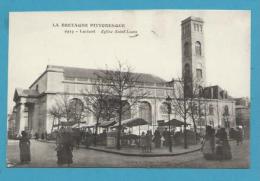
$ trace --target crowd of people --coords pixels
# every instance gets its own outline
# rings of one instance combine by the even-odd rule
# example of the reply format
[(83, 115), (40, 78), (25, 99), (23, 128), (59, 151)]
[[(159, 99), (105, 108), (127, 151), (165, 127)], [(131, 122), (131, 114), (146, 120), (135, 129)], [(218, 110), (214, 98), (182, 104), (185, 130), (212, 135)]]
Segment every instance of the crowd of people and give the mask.
[(167, 128), (166, 127), (162, 133), (157, 128), (154, 132), (154, 134), (153, 135), (151, 130), (148, 130), (146, 134), (143, 131), (140, 137), (140, 145), (142, 152), (151, 152), (152, 150), (153, 144), (155, 148), (167, 147), (173, 142), (174, 130), (173, 130), (169, 132)]
[[(232, 157), (231, 148), (229, 143), (230, 137), (230, 133), (235, 135), (231, 135), (231, 138), (235, 139), (237, 141), (237, 145), (242, 142), (243, 137), (241, 128), (237, 127), (237, 130), (233, 130), (235, 129), (229, 131), (229, 137), (228, 134), (225, 128), (219, 128), (215, 134), (215, 129), (210, 126), (206, 126), (206, 133), (203, 140), (201, 149), (205, 159), (208, 160), (228, 160), (232, 159)], [(231, 132), (234, 131), (233, 133)]]
[[(205, 159), (208, 160), (227, 160), (232, 159), (231, 149), (230, 147), (229, 140), (232, 139), (236, 140), (237, 145), (242, 144), (243, 138), (243, 134), (242, 129), (238, 127), (235, 129), (231, 128), (227, 134), (226, 128), (220, 128), (216, 131), (210, 126), (206, 126), (206, 132), (203, 138), (201, 150)], [(72, 152), (74, 147), (79, 148), (80, 143), (84, 143), (87, 147), (93, 144), (94, 140), (93, 138), (94, 136), (90, 130), (86, 131), (74, 130), (68, 127), (67, 128), (61, 127), (56, 133), (56, 141), (57, 163), (59, 166), (64, 165), (69, 165), (73, 163), (73, 156)], [(152, 152), (153, 144), (155, 148), (168, 147), (173, 136), (175, 132), (170, 132), (166, 129), (161, 133), (157, 127), (153, 135), (151, 130), (142, 133), (139, 139), (139, 145), (143, 153), (148, 153)], [(19, 143), (20, 153), (20, 158), (22, 165), (31, 162), (30, 143), (30, 135), (26, 131), (22, 131)], [(107, 135), (106, 131), (102, 131), (104, 132), (98, 135), (101, 140), (106, 140)], [(41, 136), (36, 132), (35, 137), (36, 140), (40, 138), (45, 139), (47, 138), (47, 134), (42, 134)]]
[(140, 137), (140, 146), (142, 150), (142, 152), (151, 152), (152, 150), (152, 133), (149, 129), (145, 135), (145, 132), (142, 132), (142, 135)]

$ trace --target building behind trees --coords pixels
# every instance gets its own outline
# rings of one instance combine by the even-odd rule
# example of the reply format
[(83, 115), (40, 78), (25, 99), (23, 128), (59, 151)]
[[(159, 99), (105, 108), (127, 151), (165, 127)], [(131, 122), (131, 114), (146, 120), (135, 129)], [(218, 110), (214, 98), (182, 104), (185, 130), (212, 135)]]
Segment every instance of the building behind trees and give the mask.
[[(165, 100), (168, 95), (173, 98), (173, 94), (179, 94), (175, 91), (179, 84), (185, 84), (186, 92), (185, 96), (189, 96), (191, 90), (194, 85), (192, 83), (194, 79), (200, 80), (200, 85), (203, 90), (203, 95), (198, 99), (202, 104), (198, 104), (201, 113), (201, 117), (196, 124), (199, 129), (205, 129), (206, 124), (216, 128), (219, 127), (235, 127), (236, 123), (235, 100), (226, 93), (228, 92), (223, 90), (218, 86), (207, 86), (206, 77), (206, 62), (204, 44), (204, 23), (202, 19), (194, 17), (190, 17), (182, 21), (181, 25), (182, 29), (181, 41), (182, 47), (182, 75), (184, 82), (174, 79), (170, 81), (165, 80), (155, 75), (140, 73), (134, 73), (132, 74), (140, 76), (140, 81), (136, 82), (135, 86), (141, 89), (148, 94), (140, 100), (136, 105), (123, 115), (122, 119), (141, 117), (147, 121), (149, 125), (141, 126), (141, 130), (145, 130), (149, 129), (154, 131), (158, 125), (158, 120), (168, 120), (167, 105)], [(16, 114), (15, 119), (14, 130), (15, 134), (19, 134), (23, 130), (27, 130), (33, 133), (50, 133), (53, 125), (53, 119), (48, 115), (48, 111), (55, 103), (59, 96), (67, 93), (69, 100), (80, 101), (84, 104), (82, 90), (89, 90), (90, 93), (93, 88), (93, 82), (95, 82), (96, 74), (103, 70), (60, 66), (48, 65), (45, 70), (31, 85), (28, 89), (16, 89), (13, 98), (15, 105), (13, 111)], [(95, 125), (95, 119), (92, 114), (87, 114), (81, 120), (88, 125)], [(172, 105), (172, 111), (170, 117), (183, 121), (176, 113), (174, 109), (174, 105)], [(189, 117), (186, 122), (191, 123), (192, 121)], [(188, 129), (193, 129), (191, 125)]]

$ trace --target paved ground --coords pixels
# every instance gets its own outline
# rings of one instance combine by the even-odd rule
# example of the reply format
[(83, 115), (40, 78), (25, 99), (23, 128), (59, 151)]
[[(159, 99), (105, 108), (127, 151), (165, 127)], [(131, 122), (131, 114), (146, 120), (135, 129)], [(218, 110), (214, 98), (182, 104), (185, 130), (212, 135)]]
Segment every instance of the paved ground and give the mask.
[(169, 148), (168, 147), (158, 148), (153, 148), (152, 152), (142, 152), (139, 147), (139, 149), (135, 147), (131, 148), (128, 148), (124, 147), (119, 150), (112, 148), (107, 148), (103, 146), (99, 146), (95, 147), (93, 146), (89, 147), (89, 149), (111, 153), (115, 153), (120, 155), (131, 156), (143, 156), (147, 157), (156, 156), (172, 156), (190, 153), (196, 151), (200, 150), (201, 146), (202, 145), (198, 144), (196, 145), (192, 145), (187, 148), (189, 149), (184, 149), (183, 146), (179, 146), (177, 147), (173, 146), (172, 148), (172, 152), (169, 152)]
[[(232, 153), (233, 155), (233, 159), (229, 161), (209, 161), (205, 160), (200, 152), (196, 152), (183, 155), (167, 157), (145, 157), (125, 156), (91, 150), (81, 148), (73, 151), (73, 159), (74, 163), (70, 167), (165, 167), (188, 168), (247, 168), (249, 165), (249, 142), (247, 141), (242, 145), (236, 146), (234, 142), (231, 142)], [(56, 161), (57, 159), (56, 157), (55, 144), (49, 143), (40, 142), (33, 140), (31, 142), (31, 146), (32, 162), (27, 165), (19, 165), (19, 152), (18, 141), (12, 141), (14, 140), (8, 142), (8, 165), (16, 167), (57, 167)]]

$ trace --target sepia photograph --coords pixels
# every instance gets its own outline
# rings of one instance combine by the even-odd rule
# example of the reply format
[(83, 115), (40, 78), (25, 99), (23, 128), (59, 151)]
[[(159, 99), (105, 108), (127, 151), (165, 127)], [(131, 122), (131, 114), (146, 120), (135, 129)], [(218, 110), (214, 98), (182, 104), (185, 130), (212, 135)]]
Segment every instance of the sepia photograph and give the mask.
[(6, 154), (6, 167), (11, 168), (127, 168), (212, 168), (221, 169), (237, 168), (250, 169), (250, 100), (251, 10), (186, 10), (131, 10), (36, 12), (9, 12), (8, 69), (8, 108)]

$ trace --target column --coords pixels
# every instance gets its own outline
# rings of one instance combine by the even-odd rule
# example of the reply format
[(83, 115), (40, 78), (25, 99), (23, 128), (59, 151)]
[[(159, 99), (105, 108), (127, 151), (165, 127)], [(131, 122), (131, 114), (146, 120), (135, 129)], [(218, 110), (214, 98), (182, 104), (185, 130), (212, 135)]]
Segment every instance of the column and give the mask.
[(25, 104), (23, 103), (22, 103), (18, 106), (20, 107), (19, 110), (19, 130), (18, 134), (21, 134), (22, 131), (24, 131), (26, 125), (26, 121), (24, 115)]
[(40, 128), (39, 127), (39, 107), (38, 103), (35, 103), (34, 106), (33, 112), (32, 125), (32, 129), (33, 133), (39, 132)]
[[(157, 99), (155, 96), (154, 101), (154, 105), (150, 105), (153, 107), (151, 108), (152, 114), (152, 130), (154, 134), (155, 128), (158, 128), (157, 127), (157, 115), (158, 117), (157, 110), (157, 100), (155, 99)], [(155, 126), (156, 124), (156, 127)]]

